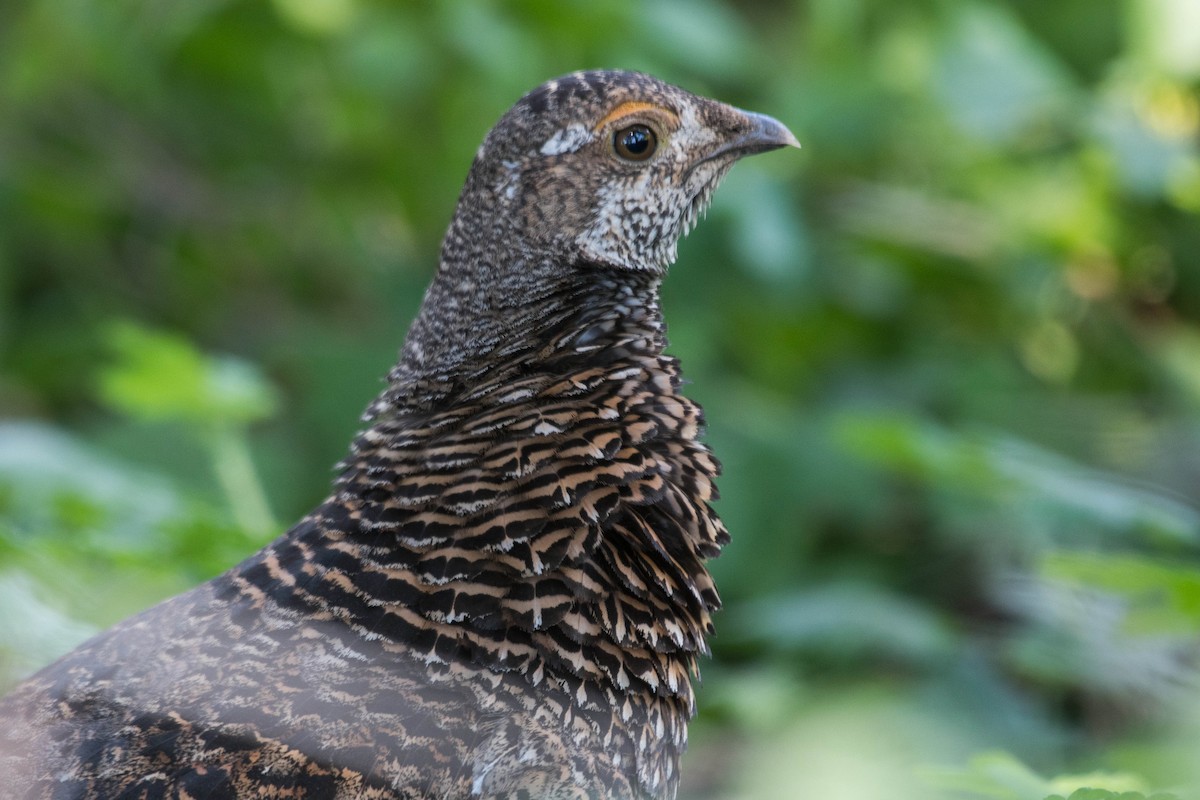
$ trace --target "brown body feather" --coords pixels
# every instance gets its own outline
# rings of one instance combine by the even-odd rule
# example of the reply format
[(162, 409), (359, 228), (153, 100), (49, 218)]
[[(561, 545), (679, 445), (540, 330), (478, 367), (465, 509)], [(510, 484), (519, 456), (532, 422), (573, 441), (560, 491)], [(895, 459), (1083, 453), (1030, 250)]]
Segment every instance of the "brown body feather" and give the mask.
[[(0, 704), (0, 796), (39, 798), (271, 797), (290, 798), (673, 798), (693, 704), (691, 682), (719, 598), (704, 564), (728, 539), (711, 506), (718, 465), (703, 444), (701, 410), (679, 392), (679, 371), (666, 346), (657, 292), (669, 250), (737, 156), (794, 142), (782, 127), (633, 73), (582, 73), (531, 92), (492, 132), (474, 164), (443, 250), (442, 263), (387, 390), (375, 401), (329, 498), (291, 530), (227, 574), (118, 625), (34, 676)], [(661, 187), (637, 185), (646, 176), (602, 149), (623, 103), (680, 152), (659, 162)], [(612, 202), (624, 203), (633, 227), (599, 213)], [(712, 154), (739, 135), (750, 142), (723, 159)], [(603, 236), (632, 236), (636, 241), (603, 244)]]

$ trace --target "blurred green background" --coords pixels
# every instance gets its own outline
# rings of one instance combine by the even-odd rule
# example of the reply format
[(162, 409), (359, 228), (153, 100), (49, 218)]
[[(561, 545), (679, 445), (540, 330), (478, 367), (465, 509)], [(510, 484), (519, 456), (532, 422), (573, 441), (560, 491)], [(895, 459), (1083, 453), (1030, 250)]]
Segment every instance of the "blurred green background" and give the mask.
[(417, 307), (469, 161), (487, 129), (519, 95), (551, 76), (586, 67), (632, 67), (787, 122), (805, 146), (738, 165), (664, 286), (672, 345), (710, 419), (709, 439), (725, 466), (720, 507), (734, 540), (714, 566), (726, 602), (701, 690), (684, 798), (986, 798), (1036, 800), (1082, 788), (1200, 796), (1198, 657), (1200, 593), (1200, 4), (1192, 0), (920, 0), (485, 2), (18, 0), (0, 4), (0, 684), (3, 688), (101, 627), (232, 565), (319, 502)]

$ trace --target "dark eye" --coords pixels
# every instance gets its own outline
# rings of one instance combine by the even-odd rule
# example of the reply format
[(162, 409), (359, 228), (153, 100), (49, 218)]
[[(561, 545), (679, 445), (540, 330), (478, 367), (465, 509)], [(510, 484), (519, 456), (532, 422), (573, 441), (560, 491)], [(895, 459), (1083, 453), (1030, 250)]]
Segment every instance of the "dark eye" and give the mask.
[(632, 161), (643, 161), (651, 157), (657, 148), (657, 138), (652, 129), (645, 125), (635, 124), (618, 130), (614, 133), (613, 146), (617, 155), (624, 159)]

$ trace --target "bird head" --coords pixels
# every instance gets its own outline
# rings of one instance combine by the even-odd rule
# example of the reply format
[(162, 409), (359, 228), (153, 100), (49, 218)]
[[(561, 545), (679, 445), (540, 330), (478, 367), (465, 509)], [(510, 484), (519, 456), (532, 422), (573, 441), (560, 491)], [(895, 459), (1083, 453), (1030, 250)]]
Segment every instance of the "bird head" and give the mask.
[(744, 156), (799, 144), (790, 131), (775, 119), (700, 97), (644, 74), (619, 71), (578, 72), (547, 82), (522, 98), (491, 130), (476, 156), (464, 195), (489, 207), (491, 219), (502, 219), (527, 245), (570, 261), (584, 261), (633, 270), (663, 271), (675, 258), (677, 242), (693, 226), (710, 201), (716, 187), (735, 161)]

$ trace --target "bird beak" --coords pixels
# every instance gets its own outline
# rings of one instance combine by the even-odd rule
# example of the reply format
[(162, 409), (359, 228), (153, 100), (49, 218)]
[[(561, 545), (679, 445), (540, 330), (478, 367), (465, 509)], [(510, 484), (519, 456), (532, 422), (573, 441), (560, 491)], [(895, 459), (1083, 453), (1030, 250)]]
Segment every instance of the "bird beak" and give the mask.
[(777, 120), (769, 116), (737, 109), (746, 119), (746, 130), (726, 144), (722, 149), (737, 151), (741, 156), (765, 152), (789, 146), (797, 148), (802, 146), (789, 129)]
[(722, 106), (723, 115), (729, 121), (721, 127), (728, 132), (727, 136), (714, 151), (707, 154), (689, 167), (688, 174), (701, 164), (723, 157), (732, 156), (734, 160), (750, 155), (767, 152), (789, 146), (799, 148), (800, 143), (787, 127), (777, 120), (769, 116), (743, 110), (730, 106)]

